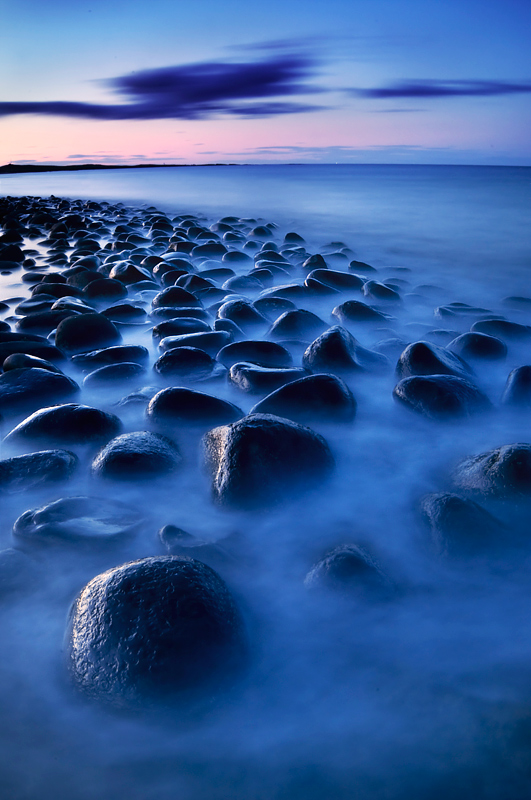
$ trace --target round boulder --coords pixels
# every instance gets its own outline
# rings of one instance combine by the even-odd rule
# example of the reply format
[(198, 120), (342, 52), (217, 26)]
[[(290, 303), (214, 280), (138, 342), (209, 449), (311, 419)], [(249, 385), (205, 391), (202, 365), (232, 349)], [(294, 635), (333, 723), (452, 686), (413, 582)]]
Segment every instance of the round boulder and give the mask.
[(142, 431), (123, 434), (111, 440), (98, 454), (92, 462), (92, 472), (94, 476), (110, 479), (119, 480), (152, 479), (174, 471), (179, 465), (181, 461), (181, 456), (174, 442), (162, 435)]
[(517, 443), (502, 446), (478, 455), (468, 457), (461, 461), (456, 468), (453, 475), (454, 484), (464, 491), (486, 497), (503, 498), (527, 497), (531, 496), (531, 445), (527, 443)]
[(478, 388), (468, 381), (452, 375), (430, 375), (405, 378), (396, 385), (393, 391), (393, 395), (395, 399), (412, 410), (432, 419), (446, 419), (466, 416), (491, 408), (490, 401)]
[(103, 315), (95, 313), (71, 316), (61, 321), (57, 327), (55, 338), (55, 343), (58, 348), (69, 355), (88, 352), (97, 349), (119, 344), (121, 340), (121, 336), (114, 324)]
[(70, 445), (77, 444), (100, 443), (118, 435), (122, 427), (121, 422), (118, 417), (110, 413), (84, 405), (71, 403), (46, 408), (42, 408), (32, 414), (21, 422), (6, 435), (5, 441), (43, 441)]
[(182, 387), (169, 387), (160, 391), (150, 400), (146, 412), (147, 419), (156, 426), (175, 425), (183, 425), (205, 427), (233, 422), (243, 416), (243, 412), (233, 404), (222, 399), (205, 393)]
[(320, 422), (350, 422), (354, 419), (356, 411), (356, 400), (345, 382), (333, 374), (315, 374), (292, 381), (274, 391), (253, 407), (251, 413), (271, 414), (291, 419), (297, 422), (309, 424)]
[(69, 479), (79, 464), (77, 456), (69, 451), (59, 450), (48, 450), (14, 457), (0, 461), (0, 490), (11, 492), (24, 491), (37, 488), (45, 484)]

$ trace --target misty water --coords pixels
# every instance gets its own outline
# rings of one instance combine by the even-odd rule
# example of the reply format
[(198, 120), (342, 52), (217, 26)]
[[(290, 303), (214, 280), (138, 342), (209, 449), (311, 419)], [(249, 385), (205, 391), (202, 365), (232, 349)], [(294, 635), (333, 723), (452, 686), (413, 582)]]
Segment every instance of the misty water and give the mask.
[[(451, 471), (461, 458), (505, 444), (531, 441), (529, 410), (510, 411), (499, 404), (508, 374), (515, 367), (531, 363), (530, 345), (509, 341), (506, 360), (473, 362), (474, 381), (492, 401), (493, 410), (458, 421), (436, 422), (408, 411), (393, 400), (394, 366), (400, 350), (388, 350), (389, 368), (346, 377), (359, 406), (353, 424), (313, 425), (328, 441), (337, 463), (333, 477), (313, 492), (256, 512), (227, 511), (214, 505), (200, 459), (199, 433), (181, 430), (174, 435), (186, 459), (179, 473), (152, 483), (107, 485), (88, 476), (92, 450), (78, 450), (83, 468), (66, 485), (2, 496), (1, 548), (13, 547), (12, 525), (20, 514), (58, 498), (83, 494), (119, 499), (137, 510), (142, 524), (137, 534), (114, 550), (93, 552), (58, 546), (35, 552), (35, 575), (23, 591), (2, 600), (0, 650), (0, 705), (2, 712), (0, 796), (14, 800), (144, 798), (272, 800), (482, 798), (489, 800), (525, 800), (531, 793), (531, 542), (519, 540), (471, 558), (440, 558), (421, 519), (418, 502), (428, 492), (452, 491)], [(402, 303), (385, 308), (393, 318), (387, 326), (362, 323), (351, 330), (370, 349), (387, 339), (446, 343), (488, 314), (531, 325), (531, 306), (506, 304), (507, 296), (531, 296), (530, 168), (351, 166), (317, 166), (196, 167), (4, 176), (0, 183), (2, 195), (77, 198), (125, 204), (139, 214), (149, 205), (169, 214), (193, 213), (208, 225), (228, 214), (277, 224), (273, 237), (280, 243), (288, 230), (304, 236), (308, 253), (338, 252), (339, 240), (400, 291)], [(215, 565), (241, 606), (253, 655), (246, 674), (232, 690), (193, 715), (174, 705), (157, 714), (117, 714), (79, 697), (67, 678), (62, 641), (71, 601), (90, 578), (115, 564), (165, 552), (156, 532), (170, 522), (207, 541), (226, 543), (226, 558)], [(304, 576), (325, 553), (347, 542), (365, 547), (389, 578), (395, 590), (381, 601), (352, 592), (309, 592)], [(145, 430), (144, 406), (116, 408), (118, 399), (142, 386), (164, 386), (149, 371), (141, 382), (110, 389), (82, 389), (81, 402), (118, 413), (126, 430)], [(233, 402), (246, 413), (258, 400), (219, 380), (193, 386)], [(1, 276), (1, 298), (10, 304), (1, 318), (11, 320), (16, 300), (30, 293), (19, 272)], [(303, 306), (333, 324), (329, 312), (346, 297), (305, 299)], [(124, 326), (124, 341), (144, 344), (156, 356), (149, 326)], [(446, 318), (436, 317), (434, 309), (452, 302), (468, 303), (479, 310)], [(510, 503), (481, 503), (510, 526), (514, 511)], [(2, 437), (27, 414), (3, 420)], [(12, 445), (1, 443), (1, 458), (16, 454)], [(65, 371), (80, 383), (82, 374), (70, 365)]]

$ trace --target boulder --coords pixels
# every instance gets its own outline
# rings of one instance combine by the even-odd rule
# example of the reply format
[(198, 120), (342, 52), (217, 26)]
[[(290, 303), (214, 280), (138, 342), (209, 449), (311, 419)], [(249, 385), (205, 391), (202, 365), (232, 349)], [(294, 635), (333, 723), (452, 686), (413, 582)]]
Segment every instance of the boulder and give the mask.
[(460, 462), (453, 473), (454, 484), (461, 490), (472, 494), (499, 499), (524, 497), (529, 498), (531, 494), (531, 445), (527, 443), (517, 443), (502, 446), (474, 456), (467, 457)]
[(380, 367), (389, 365), (385, 356), (362, 347), (358, 341), (345, 329), (339, 326), (335, 326), (327, 330), (311, 343), (304, 353), (302, 361), (304, 367), (312, 371), (322, 372), (345, 373)]
[(143, 431), (123, 434), (111, 440), (98, 454), (92, 462), (92, 472), (95, 477), (118, 480), (153, 479), (172, 472), (179, 466), (182, 459), (175, 443), (166, 437), (158, 434)]
[(119, 332), (113, 323), (103, 315), (95, 313), (93, 314), (81, 314), (62, 320), (57, 327), (55, 338), (55, 345), (61, 350), (69, 355), (84, 353), (97, 349), (119, 344), (122, 338)]
[(531, 406), (531, 365), (525, 365), (516, 368), (511, 371), (507, 379), (502, 398), (502, 403), (506, 405), (515, 406), (525, 408)]
[(9, 442), (24, 441), (34, 441), (54, 443), (65, 445), (100, 443), (107, 441), (120, 433), (122, 425), (118, 417), (110, 413), (88, 406), (71, 403), (39, 409), (21, 422), (6, 435), (5, 440)]
[(274, 391), (254, 406), (250, 413), (271, 414), (290, 419), (300, 423), (309, 424), (323, 422), (335, 423), (350, 422), (354, 419), (356, 412), (356, 401), (348, 386), (337, 376), (329, 374), (313, 374), (290, 382)]
[(0, 412), (13, 414), (42, 407), (45, 403), (61, 402), (71, 397), (79, 392), (79, 387), (77, 383), (61, 373), (55, 373), (45, 369), (31, 367), (14, 369), (7, 371), (0, 375)]
[(313, 590), (318, 589), (328, 589), (346, 591), (350, 594), (354, 593), (360, 597), (377, 595), (390, 588), (390, 582), (370, 555), (357, 545), (351, 544), (345, 544), (336, 548), (321, 559), (308, 573), (304, 582), (306, 587)]
[(452, 493), (445, 492), (429, 494), (421, 500), (421, 512), (430, 529), (435, 548), (440, 555), (458, 556), (475, 555), (502, 544), (506, 538), (506, 532), (502, 523), (487, 511), (471, 500)]
[(10, 492), (25, 491), (29, 489), (36, 489), (46, 484), (69, 479), (78, 466), (78, 459), (76, 455), (68, 451), (62, 450), (47, 450), (0, 460), (0, 490)]
[(453, 339), (447, 346), (449, 350), (464, 359), (499, 360), (504, 359), (507, 354), (507, 347), (503, 341), (497, 337), (478, 332), (467, 332)]
[(205, 393), (182, 387), (169, 387), (160, 391), (150, 400), (146, 412), (147, 419), (156, 426), (179, 425), (206, 427), (232, 422), (242, 417), (243, 413), (238, 407), (220, 398)]
[(470, 378), (471, 370), (463, 359), (439, 345), (424, 341), (419, 341), (408, 345), (401, 354), (397, 362), (396, 373), (399, 378), (404, 378), (416, 375), (452, 375), (466, 379)]
[(393, 395), (395, 399), (412, 410), (432, 419), (447, 419), (466, 416), (491, 408), (490, 401), (477, 387), (467, 380), (451, 375), (429, 375), (427, 376), (414, 376), (402, 379), (394, 388)]
[(251, 363), (266, 367), (282, 368), (291, 367), (292, 363), (292, 357), (288, 350), (278, 343), (261, 340), (246, 340), (239, 342), (235, 342), (228, 344), (221, 349), (217, 356), (218, 361), (228, 368), (232, 367), (236, 363), (242, 361)]
[(259, 394), (268, 393), (284, 385), (307, 375), (306, 369), (298, 368), (288, 368), (282, 369), (263, 367), (255, 364), (244, 362), (238, 362), (230, 368), (229, 375), (230, 382), (243, 392)]

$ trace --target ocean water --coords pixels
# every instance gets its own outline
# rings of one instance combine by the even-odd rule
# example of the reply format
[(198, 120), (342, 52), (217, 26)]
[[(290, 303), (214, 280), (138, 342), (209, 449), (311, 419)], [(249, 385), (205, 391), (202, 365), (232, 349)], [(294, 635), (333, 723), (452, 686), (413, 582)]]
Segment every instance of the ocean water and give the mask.
[[(395, 350), (389, 350), (389, 368), (348, 378), (359, 408), (353, 425), (314, 425), (328, 441), (337, 461), (333, 478), (314, 492), (258, 513), (224, 511), (212, 504), (196, 441), (183, 431), (175, 436), (186, 455), (185, 468), (174, 478), (148, 486), (96, 486), (86, 470), (63, 488), (2, 497), (1, 546), (12, 547), (11, 527), (21, 513), (63, 495), (91, 494), (122, 499), (146, 518), (141, 533), (119, 552), (96, 557), (58, 549), (37, 555), (38, 588), (5, 600), (0, 611), (0, 705), (3, 721), (0, 754), (0, 796), (14, 800), (106, 800), (112, 798), (172, 800), (434, 800), (449, 797), (485, 800), (529, 800), (531, 790), (531, 542), (523, 539), (474, 558), (443, 559), (436, 553), (417, 509), (425, 493), (451, 490), (451, 471), (460, 458), (507, 443), (531, 441), (530, 411), (509, 412), (499, 405), (505, 381), (512, 368), (531, 363), (529, 344), (508, 341), (508, 357), (502, 362), (474, 362), (475, 381), (494, 404), (490, 412), (454, 422), (434, 422), (408, 412), (393, 401)], [(305, 237), (309, 252), (329, 252), (338, 239), (399, 289), (403, 302), (388, 309), (392, 318), (386, 326), (359, 326), (353, 331), (364, 346), (375, 347), (387, 339), (448, 341), (488, 312), (531, 325), (531, 312), (503, 303), (506, 296), (531, 296), (530, 168), (323, 165), (268, 167), (211, 167), (6, 176), (0, 182), (1, 195), (79, 198), (125, 203), (138, 213), (151, 204), (168, 213), (195, 213), (209, 223), (228, 214), (276, 223), (276, 239), (293, 230)], [(163, 552), (155, 531), (170, 522), (208, 541), (236, 541), (230, 560), (218, 568), (243, 609), (254, 658), (244, 680), (213, 707), (193, 718), (172, 707), (160, 716), (118, 715), (80, 699), (67, 681), (62, 652), (66, 617), (73, 597), (94, 574), (117, 563)], [(303, 579), (316, 560), (341, 543), (357, 543), (370, 552), (397, 589), (391, 599), (376, 603), (358, 595), (307, 592)], [(134, 387), (104, 391), (84, 389), (81, 401), (122, 413), (126, 430), (144, 429), (142, 409), (119, 412), (113, 404)], [(246, 413), (257, 400), (220, 381), (200, 388), (231, 400)], [(2, 277), (3, 299), (24, 296), (29, 291), (17, 272)], [(434, 309), (451, 302), (469, 303), (479, 310), (442, 320)], [(319, 298), (304, 306), (327, 320), (337, 300)], [(487, 507), (511, 527), (515, 511), (510, 504), (491, 502)], [(127, 328), (123, 337), (152, 347), (150, 330)], [(2, 436), (20, 419), (3, 421)], [(4, 441), (2, 459), (14, 454)]]

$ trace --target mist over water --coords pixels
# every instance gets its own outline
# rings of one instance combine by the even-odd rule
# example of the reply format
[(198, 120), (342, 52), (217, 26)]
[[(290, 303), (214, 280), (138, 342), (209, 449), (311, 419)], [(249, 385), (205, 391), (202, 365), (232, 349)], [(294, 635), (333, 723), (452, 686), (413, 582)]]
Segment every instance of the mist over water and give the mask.
[[(508, 372), (531, 361), (529, 344), (509, 342), (507, 360), (474, 362), (474, 380), (493, 402), (493, 410), (455, 422), (435, 422), (407, 411), (393, 400), (395, 354), (386, 370), (356, 374), (346, 379), (359, 405), (352, 425), (312, 425), (328, 441), (337, 463), (333, 476), (318, 489), (280, 506), (252, 513), (222, 510), (213, 504), (199, 454), (200, 431), (173, 431), (185, 461), (178, 473), (149, 484), (107, 484), (90, 477), (87, 463), (95, 450), (75, 448), (83, 466), (68, 485), (2, 496), (1, 548), (13, 547), (12, 527), (19, 514), (63, 496), (91, 495), (119, 500), (138, 510), (142, 524), (137, 534), (102, 552), (57, 545), (31, 551), (35, 561), (34, 589), (5, 599), (0, 610), (0, 706), (4, 722), (0, 752), (0, 795), (13, 800), (143, 798), (191, 800), (325, 800), (430, 800), (449, 797), (494, 800), (527, 800), (531, 794), (531, 543), (521, 540), (474, 558), (439, 558), (419, 515), (418, 502), (428, 492), (452, 491), (450, 472), (461, 458), (511, 442), (530, 442), (530, 410), (515, 412), (499, 406)], [(303, 166), (191, 168), (2, 177), (2, 194), (72, 197), (155, 206), (166, 213), (202, 213), (209, 224), (225, 215), (262, 218), (277, 225), (277, 241), (292, 229), (306, 238), (309, 253), (338, 238), (378, 271), (377, 279), (396, 281), (404, 302), (386, 309), (393, 318), (386, 324), (352, 326), (352, 332), (366, 348), (393, 337), (409, 342), (425, 338), (436, 328), (465, 333), (481, 312), (443, 320), (434, 317), (434, 308), (460, 301), (529, 325), (531, 312), (504, 306), (507, 295), (529, 295), (530, 239), (526, 218), (531, 198), (529, 168)], [(76, 593), (98, 572), (129, 560), (165, 552), (155, 533), (164, 524), (174, 524), (204, 540), (228, 543), (226, 559), (212, 564), (228, 584), (243, 611), (252, 651), (251, 667), (240, 684), (194, 716), (169, 707), (160, 715), (119, 715), (83, 701), (68, 683), (62, 652), (66, 615)], [(311, 592), (304, 586), (305, 575), (325, 553), (347, 542), (365, 547), (388, 577), (393, 590), (379, 601), (355, 593)], [(140, 386), (168, 386), (149, 371), (139, 385), (83, 390), (80, 402), (117, 413), (126, 431), (145, 430), (144, 406), (120, 408), (113, 403)], [(218, 380), (192, 387), (229, 400), (247, 413), (258, 399)], [(18, 272), (1, 277), (3, 299), (28, 295), (28, 288)], [(331, 308), (344, 299), (315, 298), (302, 306), (331, 322)], [(124, 341), (153, 347), (149, 328), (124, 328)], [(480, 502), (508, 524), (516, 511), (507, 502)], [(3, 441), (0, 452), (4, 459), (21, 451)], [(3, 422), (2, 437), (27, 414)], [(65, 372), (80, 383), (83, 375), (70, 364)]]

